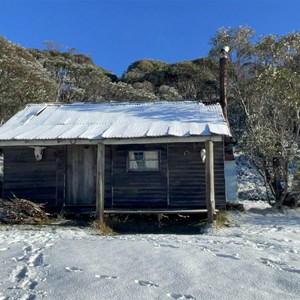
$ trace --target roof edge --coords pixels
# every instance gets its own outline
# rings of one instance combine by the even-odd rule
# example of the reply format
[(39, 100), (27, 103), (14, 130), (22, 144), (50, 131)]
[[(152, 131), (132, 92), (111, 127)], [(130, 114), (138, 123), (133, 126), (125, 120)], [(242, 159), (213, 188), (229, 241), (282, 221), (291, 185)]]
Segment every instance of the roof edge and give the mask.
[(131, 138), (122, 138), (118, 139), (114, 138), (110, 139), (100, 139), (96, 140), (82, 139), (70, 139), (60, 140), (56, 139), (50, 140), (0, 140), (0, 147), (26, 146), (47, 146), (80, 145), (92, 145), (103, 144), (107, 145), (136, 144), (168, 143), (199, 142), (204, 142), (208, 140), (211, 140), (215, 142), (222, 141), (223, 136), (219, 135), (207, 135), (205, 136), (195, 136), (183, 137), (167, 136), (163, 137)]

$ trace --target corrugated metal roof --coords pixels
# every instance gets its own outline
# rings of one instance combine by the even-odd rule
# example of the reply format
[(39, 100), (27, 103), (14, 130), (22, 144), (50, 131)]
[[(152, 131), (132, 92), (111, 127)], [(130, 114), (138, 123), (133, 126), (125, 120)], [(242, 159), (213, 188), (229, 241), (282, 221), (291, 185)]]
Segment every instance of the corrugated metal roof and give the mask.
[(84, 103), (62, 104), (31, 104), (27, 106), (4, 124), (0, 129), (0, 140), (42, 140), (87, 139), (92, 140), (97, 139), (158, 137), (171, 136), (185, 137), (190, 136), (205, 136), (214, 134), (219, 135), (230, 135), (230, 131), (222, 113), (222, 110), (219, 104), (210, 105), (206, 105), (202, 103), (189, 101), (176, 101), (172, 102), (164, 101), (158, 101), (156, 102), (149, 102), (133, 103), (129, 102), (113, 103)]

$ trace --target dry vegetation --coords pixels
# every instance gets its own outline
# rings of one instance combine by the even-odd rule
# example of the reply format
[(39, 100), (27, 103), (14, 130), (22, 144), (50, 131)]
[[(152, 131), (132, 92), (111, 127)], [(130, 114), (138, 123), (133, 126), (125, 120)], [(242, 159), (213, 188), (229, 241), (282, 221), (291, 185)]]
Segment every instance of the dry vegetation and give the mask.
[(43, 222), (47, 220), (48, 216), (44, 209), (44, 204), (37, 204), (32, 202), (25, 199), (20, 199), (16, 197), (8, 200), (4, 200), (0, 199), (0, 223), (9, 224), (34, 224)]

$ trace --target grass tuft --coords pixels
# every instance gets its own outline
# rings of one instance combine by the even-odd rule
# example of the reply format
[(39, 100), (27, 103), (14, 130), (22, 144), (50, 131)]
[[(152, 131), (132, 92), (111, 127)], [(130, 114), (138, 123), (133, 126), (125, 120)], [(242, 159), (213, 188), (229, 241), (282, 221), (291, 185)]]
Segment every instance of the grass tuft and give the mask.
[(100, 230), (102, 236), (103, 235), (114, 235), (116, 234), (112, 228), (107, 224), (105, 222), (97, 220), (96, 219), (93, 223), (93, 227), (99, 230)]
[(216, 222), (216, 226), (219, 227), (228, 227), (229, 223), (229, 220), (226, 212), (224, 211), (219, 211), (217, 214)]

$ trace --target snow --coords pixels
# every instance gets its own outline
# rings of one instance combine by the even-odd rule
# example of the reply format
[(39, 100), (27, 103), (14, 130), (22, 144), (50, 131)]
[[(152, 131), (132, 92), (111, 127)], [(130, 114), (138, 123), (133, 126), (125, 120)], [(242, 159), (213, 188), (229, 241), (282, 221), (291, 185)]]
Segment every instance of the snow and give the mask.
[(262, 177), (254, 166), (245, 157), (241, 152), (235, 151), (235, 159), (237, 176), (238, 186), (238, 198), (244, 200), (267, 200), (267, 195), (265, 185)]
[(300, 210), (285, 209), (283, 213), (279, 213), (262, 201), (243, 201), (246, 212), (229, 212), (230, 227), (208, 229), (206, 233), (189, 235), (163, 234), (124, 234), (109, 236), (100, 235), (98, 230), (89, 227), (39, 226), (0, 226), (0, 299), (171, 299), (300, 299)]
[[(11, 299), (31, 300), (36, 299), (155, 299), (219, 299), (250, 299), (300, 299), (300, 208), (294, 209), (284, 208), (284, 212), (279, 212), (261, 200), (242, 200), (246, 212), (233, 211), (227, 212), (229, 220), (228, 227), (206, 229), (205, 233), (193, 234), (132, 234), (102, 235), (94, 228), (56, 225), (40, 226), (14, 226), (0, 225), (0, 300)], [(265, 193), (257, 172), (247, 163), (242, 155), (236, 154), (240, 198), (252, 197), (256, 199)]]
[(230, 135), (230, 131), (222, 113), (220, 104), (206, 105), (202, 103), (190, 101), (156, 101), (154, 102), (89, 103), (55, 104), (40, 104), (28, 105), (9, 120), (0, 128), (0, 140), (5, 145), (7, 140), (40, 140), (89, 139), (93, 140), (107, 138), (134, 138), (176, 136), (180, 137), (218, 135)]

